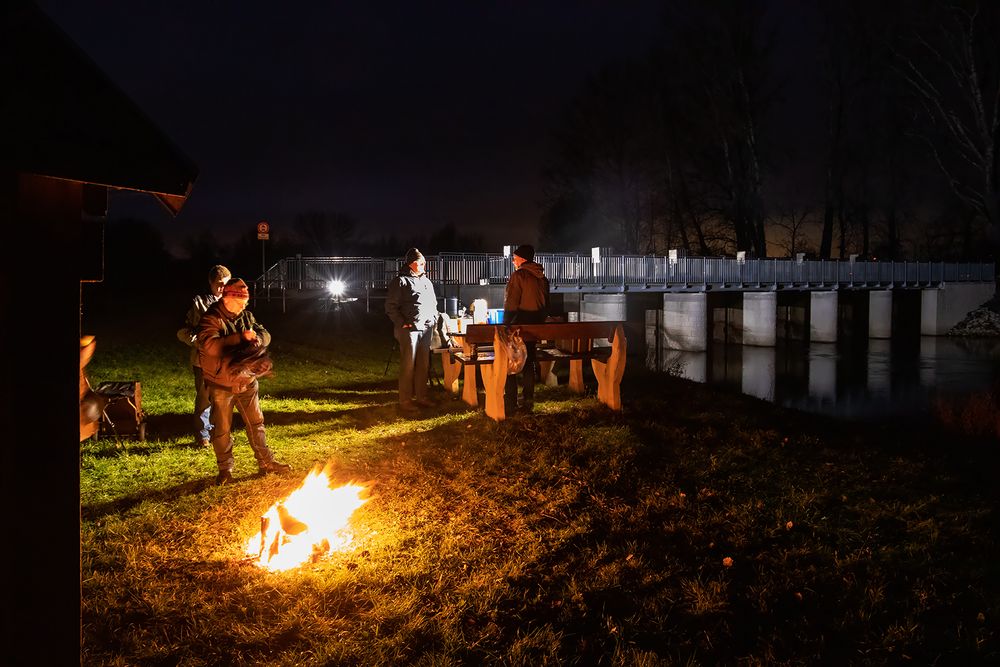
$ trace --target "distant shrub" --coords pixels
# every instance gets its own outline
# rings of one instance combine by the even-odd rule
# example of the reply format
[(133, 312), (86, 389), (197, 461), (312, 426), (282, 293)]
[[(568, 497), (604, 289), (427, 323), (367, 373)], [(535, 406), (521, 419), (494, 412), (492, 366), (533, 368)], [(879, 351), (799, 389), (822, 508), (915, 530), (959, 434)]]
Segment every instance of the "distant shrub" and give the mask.
[(964, 435), (993, 437), (1000, 438), (1000, 398), (995, 391), (975, 393), (965, 397), (954, 397), (940, 396), (935, 399), (932, 405), (934, 416), (941, 425)]

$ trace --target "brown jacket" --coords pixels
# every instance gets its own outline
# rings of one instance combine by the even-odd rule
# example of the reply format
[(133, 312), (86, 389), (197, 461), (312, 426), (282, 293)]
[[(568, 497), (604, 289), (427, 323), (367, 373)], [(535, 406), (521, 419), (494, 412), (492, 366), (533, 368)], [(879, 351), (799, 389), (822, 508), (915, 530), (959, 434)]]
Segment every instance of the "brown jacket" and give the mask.
[(521, 323), (539, 323), (544, 321), (549, 303), (549, 281), (544, 275), (543, 267), (535, 262), (525, 262), (516, 270), (512, 273), (505, 290), (504, 305), (504, 324)]
[(243, 339), (242, 332), (252, 329), (257, 333), (257, 346), (266, 347), (270, 344), (271, 334), (257, 322), (249, 309), (235, 316), (225, 309), (221, 299), (209, 307), (198, 322), (197, 339), (200, 363), (205, 381), (217, 385), (233, 388), (232, 381), (227, 378), (224, 367), (239, 353), (244, 352), (249, 343)]

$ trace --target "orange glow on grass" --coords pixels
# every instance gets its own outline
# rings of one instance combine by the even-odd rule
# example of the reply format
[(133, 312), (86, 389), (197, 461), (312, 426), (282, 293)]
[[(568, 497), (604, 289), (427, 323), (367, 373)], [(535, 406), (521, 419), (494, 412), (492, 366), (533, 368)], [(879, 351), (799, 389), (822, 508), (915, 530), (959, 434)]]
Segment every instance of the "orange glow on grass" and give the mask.
[(363, 497), (366, 487), (351, 483), (335, 488), (330, 488), (330, 481), (325, 470), (315, 470), (308, 475), (301, 486), (283, 500), (276, 502), (261, 518), (261, 531), (247, 541), (244, 552), (258, 565), (273, 571), (283, 571), (311, 562), (316, 562), (329, 553), (345, 549), (353, 538), (348, 525), (351, 515), (369, 499)]

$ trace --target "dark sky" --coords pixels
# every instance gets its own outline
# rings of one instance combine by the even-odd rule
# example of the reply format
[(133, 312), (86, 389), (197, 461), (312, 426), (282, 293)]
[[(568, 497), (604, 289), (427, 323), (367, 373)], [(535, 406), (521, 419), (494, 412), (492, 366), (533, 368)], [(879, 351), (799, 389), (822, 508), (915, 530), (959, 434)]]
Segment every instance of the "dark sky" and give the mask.
[(294, 1), (279, 3), (136, 0), (38, 0), (40, 5), (201, 169), (187, 206), (172, 220), (149, 197), (116, 193), (112, 200), (112, 216), (135, 214), (158, 223), (173, 248), (185, 237), (211, 228), (222, 241), (267, 219), (276, 233), (299, 212), (311, 209), (345, 212), (355, 216), (367, 238), (428, 233), (448, 222), (482, 233), (490, 243), (535, 242), (545, 144), (562, 106), (603, 63), (644, 53), (655, 39), (659, 19), (658, 0), (487, 2), (428, 2)]

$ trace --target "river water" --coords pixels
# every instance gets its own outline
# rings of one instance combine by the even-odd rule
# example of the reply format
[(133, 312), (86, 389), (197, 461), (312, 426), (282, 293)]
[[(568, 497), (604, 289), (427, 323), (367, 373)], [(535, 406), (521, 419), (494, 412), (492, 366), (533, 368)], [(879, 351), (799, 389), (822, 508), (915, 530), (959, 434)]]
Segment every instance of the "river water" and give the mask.
[(758, 397), (785, 407), (849, 419), (899, 417), (926, 418), (936, 397), (958, 398), (990, 391), (1000, 380), (1000, 338), (915, 337), (889, 340), (867, 339), (846, 344), (782, 342), (775, 348), (715, 342), (707, 352), (691, 352), (661, 348), (658, 355), (648, 355), (648, 365), (681, 377)]

